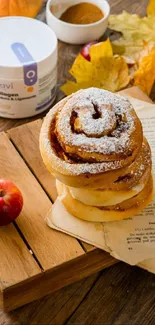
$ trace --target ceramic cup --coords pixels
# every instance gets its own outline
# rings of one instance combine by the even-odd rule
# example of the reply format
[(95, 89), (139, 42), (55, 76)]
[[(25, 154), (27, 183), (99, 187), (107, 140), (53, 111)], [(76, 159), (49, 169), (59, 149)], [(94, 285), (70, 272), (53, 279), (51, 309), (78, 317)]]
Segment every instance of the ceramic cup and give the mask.
[[(98, 40), (104, 33), (107, 27), (108, 23), (108, 19), (110, 12), (110, 6), (106, 0), (69, 0), (48, 0), (46, 8), (46, 15), (47, 23), (53, 30), (55, 32), (58, 39), (67, 43), (74, 44), (83, 44), (87, 43), (91, 41)], [(104, 16), (101, 20), (94, 23), (84, 25), (74, 24), (67, 23), (59, 19), (63, 12), (65, 12), (67, 8), (74, 5), (80, 3), (84, 2), (91, 3), (99, 7), (103, 12)], [(51, 10), (51, 6), (52, 8), (52, 13)]]

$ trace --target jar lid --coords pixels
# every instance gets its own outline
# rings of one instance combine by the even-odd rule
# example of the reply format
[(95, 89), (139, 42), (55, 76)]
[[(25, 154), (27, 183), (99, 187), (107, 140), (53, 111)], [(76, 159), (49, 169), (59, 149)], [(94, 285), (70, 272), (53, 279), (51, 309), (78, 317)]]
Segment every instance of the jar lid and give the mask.
[(14, 77), (18, 78), (22, 77), (23, 66), (33, 64), (37, 64), (40, 71), (49, 69), (49, 64), (53, 67), (57, 58), (57, 39), (55, 33), (46, 24), (35, 19), (28, 18), (24, 17), (6, 17), (0, 19), (0, 34), (4, 36), (1, 39), (0, 62), (0, 78), (7, 78)]

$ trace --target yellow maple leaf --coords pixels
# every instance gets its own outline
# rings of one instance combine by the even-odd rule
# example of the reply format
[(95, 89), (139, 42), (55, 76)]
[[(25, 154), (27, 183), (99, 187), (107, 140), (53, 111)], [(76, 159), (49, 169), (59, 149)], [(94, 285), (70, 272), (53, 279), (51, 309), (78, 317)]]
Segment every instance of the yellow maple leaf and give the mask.
[[(76, 83), (69, 80), (67, 80), (67, 81), (62, 87), (61, 85), (61, 89), (67, 96), (81, 89), (86, 89), (90, 87), (93, 87), (94, 85), (95, 84), (91, 81), (88, 81)], [(99, 88), (99, 81), (98, 84), (96, 82), (96, 87)]]
[(135, 56), (135, 60), (138, 65), (140, 64), (143, 58), (143, 57), (148, 56), (152, 51), (154, 47), (155, 49), (155, 43), (153, 42), (149, 42), (149, 43), (144, 41), (143, 43), (143, 47), (142, 51), (136, 54)]
[[(75, 60), (74, 63), (69, 71), (70, 74), (75, 78), (77, 82), (81, 82), (87, 80), (93, 80), (95, 77), (95, 72), (93, 68), (92, 62), (94, 62), (106, 56), (107, 57), (111, 56), (112, 58), (113, 54), (112, 47), (110, 42), (109, 39), (104, 42), (101, 42), (92, 46), (90, 49), (91, 62), (86, 60), (81, 54), (78, 55)], [(84, 71), (84, 73), (81, 72)]]
[(106, 57), (102, 58), (99, 60), (95, 61), (93, 65), (93, 69), (96, 75), (96, 79), (95, 80), (100, 82), (100, 88), (102, 88), (110, 91), (115, 92), (127, 86), (129, 82), (128, 67), (126, 63), (124, 58), (119, 56), (120, 57)]
[(155, 16), (155, 1), (154, 0), (150, 0), (148, 5), (147, 8), (147, 15), (150, 16)]
[(139, 52), (143, 49), (143, 43), (144, 41), (149, 42), (155, 42), (155, 21), (154, 17), (150, 15), (151, 16), (141, 18), (139, 15), (134, 14), (130, 14), (124, 11), (122, 11), (124, 12), (118, 15), (111, 15), (109, 18), (109, 27), (113, 30), (120, 32), (121, 32), (122, 36), (117, 40), (112, 43), (113, 47), (114, 53), (121, 54), (125, 55), (129, 57), (133, 57)]
[(115, 57), (114, 58), (111, 44), (109, 40), (92, 46), (90, 51), (91, 61), (87, 61), (81, 54), (78, 55), (73, 64), (69, 72), (74, 78), (77, 82), (70, 81), (68, 80), (66, 84), (61, 87), (61, 90), (67, 95), (68, 95), (80, 89), (91, 87), (96, 87), (105, 89), (114, 92), (119, 90), (127, 86), (130, 80), (129, 76), (127, 63), (126, 63), (124, 58), (119, 56)]
[(153, 48), (149, 55), (143, 57), (140, 61), (139, 67), (137, 71), (135, 72), (133, 76), (134, 80), (134, 85), (138, 86), (148, 95), (150, 95), (151, 90), (153, 86), (155, 79), (155, 48)]
[(91, 62), (93, 61), (97, 61), (97, 60), (102, 58), (105, 57), (111, 57), (113, 56), (113, 52), (110, 40), (108, 38), (105, 42), (101, 42), (96, 44), (92, 46), (91, 45), (90, 52)]
[(86, 80), (90, 80), (92, 77), (93, 73), (92, 69), (92, 65), (91, 62), (87, 61), (80, 53), (76, 58), (69, 72), (76, 80), (79, 83)]

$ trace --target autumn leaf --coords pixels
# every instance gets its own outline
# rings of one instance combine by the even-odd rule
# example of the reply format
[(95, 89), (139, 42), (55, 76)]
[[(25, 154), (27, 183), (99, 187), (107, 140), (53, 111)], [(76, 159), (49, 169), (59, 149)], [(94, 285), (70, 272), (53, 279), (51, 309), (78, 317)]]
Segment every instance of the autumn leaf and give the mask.
[(147, 56), (151, 53), (153, 48), (155, 48), (155, 43), (151, 42), (149, 43), (144, 41), (143, 43), (143, 47), (142, 51), (136, 54), (135, 56), (135, 60), (138, 65), (140, 64), (143, 58), (143, 57)]
[[(76, 83), (69, 80), (67, 80), (67, 81), (62, 87), (61, 85), (61, 90), (67, 95), (69, 95), (81, 89), (86, 89), (90, 87), (93, 87), (94, 85), (92, 81), (89, 81)], [(96, 82), (96, 87), (99, 88), (99, 84), (98, 82), (98, 86)]]
[(91, 62), (93, 61), (97, 61), (97, 60), (102, 58), (105, 57), (111, 57), (113, 56), (113, 52), (110, 40), (108, 38), (105, 42), (101, 42), (97, 44), (96, 44), (93, 46), (91, 46), (90, 51)]
[(66, 84), (61, 87), (61, 90), (67, 95), (68, 95), (78, 90), (91, 87), (95, 87), (105, 89), (114, 92), (126, 87), (130, 81), (127, 64), (124, 58), (120, 56), (114, 57), (111, 44), (109, 40), (107, 40), (91, 47), (90, 51), (91, 61), (87, 61), (81, 54), (78, 55), (73, 64), (69, 72), (74, 78), (77, 82), (70, 81), (68, 80)]
[(140, 61), (138, 70), (134, 73), (133, 77), (134, 81), (134, 85), (138, 86), (148, 95), (150, 95), (151, 90), (153, 86), (155, 79), (155, 48), (153, 48), (150, 53), (146, 56), (143, 57)]
[(121, 32), (122, 36), (117, 40), (112, 43), (113, 47), (114, 53), (121, 54), (125, 55), (126, 56), (134, 58), (136, 54), (142, 50), (143, 48), (143, 42), (154, 42), (155, 44), (155, 21), (154, 17), (150, 15), (151, 16), (141, 18), (139, 15), (134, 14), (130, 14), (124, 11), (119, 15), (111, 15), (109, 18), (109, 26), (111, 29), (116, 31)]
[[(127, 64), (127, 65), (132, 66), (136, 64), (136, 61), (133, 59), (129, 57), (125, 56), (122, 55), (122, 56)], [(115, 58), (120, 56), (117, 54), (114, 55)]]
[(155, 16), (155, 1), (154, 0), (150, 0), (147, 8), (147, 15), (150, 16)]

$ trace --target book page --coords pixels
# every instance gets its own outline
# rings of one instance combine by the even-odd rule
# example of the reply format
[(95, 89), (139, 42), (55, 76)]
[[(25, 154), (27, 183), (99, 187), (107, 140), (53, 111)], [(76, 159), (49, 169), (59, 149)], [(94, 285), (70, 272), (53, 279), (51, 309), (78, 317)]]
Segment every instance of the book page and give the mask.
[[(146, 259), (150, 258), (155, 257), (155, 196), (153, 201), (142, 213), (135, 217), (125, 220), (108, 223), (104, 223), (104, 227), (106, 243), (111, 249), (111, 255), (128, 263), (133, 265), (137, 264)], [(132, 103), (139, 117), (142, 121), (144, 134), (149, 142), (152, 151), (153, 173), (155, 170), (155, 106), (152, 104), (147, 104), (143, 102), (132, 99)], [(136, 110), (137, 102), (139, 103), (137, 110)], [(155, 266), (155, 260), (154, 263)]]
[(105, 251), (109, 251), (105, 244), (104, 231), (102, 223), (94, 223), (86, 221), (81, 220), (75, 217), (68, 212), (58, 197), (54, 204), (52, 209), (48, 214), (46, 218), (47, 223), (50, 227), (68, 234), (75, 237), (80, 240), (83, 240), (92, 245), (105, 250)]

